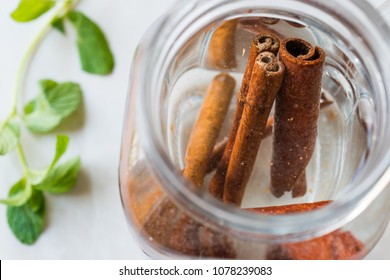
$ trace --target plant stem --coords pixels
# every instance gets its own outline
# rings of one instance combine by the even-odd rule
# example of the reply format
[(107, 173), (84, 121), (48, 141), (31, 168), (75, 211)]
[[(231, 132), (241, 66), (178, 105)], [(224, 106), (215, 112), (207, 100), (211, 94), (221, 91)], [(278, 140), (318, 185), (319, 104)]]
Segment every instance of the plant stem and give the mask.
[(10, 118), (14, 117), (18, 115), (17, 110), (17, 106), (21, 92), (23, 91), (25, 74), (28, 70), (31, 62), (38, 48), (44, 39), (51, 29), (52, 22), (57, 18), (62, 16), (75, 7), (81, 0), (67, 0), (60, 3), (52, 14), (37, 33), (31, 42), (23, 56), (18, 68), (14, 85), (13, 92), (13, 97), (12, 110), (10, 114)]
[(23, 170), (23, 176), (28, 180), (29, 167), (28, 166), (25, 155), (22, 145), (19, 143), (17, 147), (17, 150), (18, 154)]
[[(31, 63), (39, 47), (51, 29), (52, 22), (59, 17), (63, 16), (76, 6), (81, 0), (68, 0), (60, 2), (57, 6), (55, 10), (52, 14), (42, 26), (33, 39), (29, 45), (27, 49), (22, 58), (17, 71), (13, 89), (13, 99), (12, 103), (11, 112), (4, 122), (0, 127), (0, 134), (8, 121), (14, 117), (18, 116), (18, 108), (19, 99), (21, 94), (24, 90), (25, 80), (25, 75), (28, 71)], [(26, 178), (29, 170), (25, 155), (21, 144), (19, 142), (17, 149), (18, 154), (23, 168), (24, 174)]]

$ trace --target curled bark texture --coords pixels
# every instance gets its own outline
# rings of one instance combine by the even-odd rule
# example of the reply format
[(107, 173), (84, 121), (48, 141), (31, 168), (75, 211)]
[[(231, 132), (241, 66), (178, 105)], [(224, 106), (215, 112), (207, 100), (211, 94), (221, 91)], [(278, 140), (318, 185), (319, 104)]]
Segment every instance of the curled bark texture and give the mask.
[[(211, 155), (207, 169), (207, 174), (213, 172), (216, 168), (223, 155), (225, 149), (227, 144), (227, 137), (216, 144), (213, 149), (212, 155)], [(274, 117), (273, 115), (268, 118), (268, 119), (264, 136), (264, 138), (271, 136), (272, 134), (274, 123)], [(329, 106), (333, 104), (334, 102), (328, 98), (324, 92), (322, 92), (321, 95), (320, 110), (325, 109)]]
[(226, 147), (227, 142), (227, 138), (217, 143), (213, 149), (213, 151), (211, 157), (210, 157), (207, 169), (207, 173), (212, 173), (210, 172), (214, 171), (217, 166), (223, 155), (223, 153)]
[(237, 20), (229, 20), (225, 22), (215, 30), (210, 40), (208, 51), (208, 57), (209, 65), (214, 69), (221, 70), (228, 69), (232, 69), (236, 67), (235, 49), (235, 37), (237, 25)]
[(306, 192), (306, 185), (305, 170), (312, 156), (315, 145), (317, 133), (317, 123), (319, 115), (323, 67), (325, 59), (325, 53), (321, 48), (315, 47), (303, 40), (295, 38), (289, 38), (281, 44), (279, 55), (286, 69), (285, 77), (275, 102), (275, 119), (273, 145), (273, 152), (271, 168), (271, 192), (277, 197), (282, 196), (285, 192), (292, 191), (293, 197), (303, 196)]
[(216, 258), (226, 258), (230, 259), (235, 258), (236, 254), (231, 242), (228, 237), (198, 222), (191, 217), (179, 210), (175, 204), (170, 200), (165, 198), (152, 212), (143, 226), (143, 233), (149, 236), (150, 241), (174, 252), (194, 256)]
[(252, 70), (252, 74), (241, 119), (231, 154), (225, 181), (223, 197), (223, 202), (240, 205), (244, 194), (245, 188), (251, 174), (260, 144), (266, 133), (266, 127), (269, 115), (277, 93), (281, 85), (284, 74), (284, 67), (282, 63), (278, 61), (274, 54), (270, 52), (261, 52), (258, 56)]
[[(266, 257), (267, 259), (276, 260), (330, 260), (353, 259), (359, 259), (365, 252), (364, 244), (360, 241), (349, 231), (344, 232), (340, 230), (337, 230), (323, 236), (300, 242), (280, 244), (270, 245), (267, 250)], [(262, 214), (273, 215), (277, 215), (299, 213), (310, 211), (321, 208), (329, 204), (332, 201), (320, 201), (318, 202), (266, 207), (247, 209), (248, 211)]]
[(222, 201), (225, 178), (236, 136), (241, 119), (242, 113), (243, 112), (247, 94), (252, 75), (253, 68), (257, 57), (261, 52), (270, 52), (276, 55), (279, 49), (279, 40), (275, 37), (271, 35), (265, 35), (259, 34), (253, 39), (247, 65), (243, 77), (240, 89), (238, 96), (238, 100), (233, 121), (232, 128), (229, 135), (227, 144), (222, 157), (218, 164), (216, 172), (210, 183), (209, 189), (211, 194)]
[(206, 175), (208, 163), (219, 134), (228, 109), (230, 101), (234, 91), (235, 85), (235, 80), (227, 74), (218, 74), (213, 80), (206, 95), (197, 120), (192, 131), (188, 145), (185, 161), (185, 168), (183, 172), (183, 176), (191, 181), (200, 188), (202, 186), (205, 175)]
[[(213, 171), (214, 171), (222, 157), (227, 144), (227, 138), (223, 140), (222, 140), (215, 145), (211, 156), (209, 162), (207, 169), (207, 174), (212, 172)], [(265, 138), (272, 135), (272, 131), (274, 122), (274, 117), (270, 116), (267, 121), (265, 132), (263, 136), (263, 138)]]

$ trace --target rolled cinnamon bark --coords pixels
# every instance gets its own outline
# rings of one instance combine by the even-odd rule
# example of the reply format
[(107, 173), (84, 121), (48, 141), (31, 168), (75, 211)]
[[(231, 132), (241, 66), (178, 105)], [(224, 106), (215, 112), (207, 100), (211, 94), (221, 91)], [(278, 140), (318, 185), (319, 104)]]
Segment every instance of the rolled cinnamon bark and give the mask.
[(209, 88), (205, 98), (197, 120), (192, 131), (188, 145), (185, 161), (185, 167), (183, 172), (183, 176), (191, 181), (199, 187), (201, 187), (206, 173), (209, 159), (215, 145), (228, 109), (230, 101), (234, 91), (235, 85), (235, 80), (227, 74), (218, 74), (213, 80)]
[(312, 46), (311, 44), (301, 39), (295, 38), (291, 38), (282, 42), (279, 53), (280, 59), (286, 67), (285, 77), (275, 102), (275, 119), (273, 143), (273, 151), (271, 167), (271, 191), (275, 197), (281, 197), (285, 192), (292, 191), (293, 197), (303, 196), (306, 192), (306, 185), (305, 170), (313, 154), (317, 135), (317, 123), (319, 115), (321, 90), (324, 61), (325, 61), (325, 53), (321, 48)]
[(237, 133), (245, 103), (252, 74), (254, 64), (257, 57), (261, 52), (267, 51), (276, 55), (279, 48), (279, 40), (275, 37), (271, 35), (265, 35), (259, 34), (253, 39), (247, 65), (243, 77), (238, 99), (231, 131), (229, 135), (228, 141), (222, 157), (218, 164), (216, 172), (210, 183), (209, 189), (211, 194), (215, 197), (222, 200), (226, 173)]
[(217, 166), (223, 155), (223, 153), (226, 147), (227, 142), (227, 138), (217, 143), (213, 149), (213, 151), (211, 157), (210, 157), (207, 169), (207, 174), (212, 172)]
[(231, 69), (236, 67), (235, 49), (235, 38), (237, 23), (236, 19), (232, 20), (229, 20), (225, 22), (215, 30), (210, 40), (208, 51), (208, 58), (209, 64), (213, 69), (222, 70), (227, 69)]
[[(211, 156), (209, 160), (209, 163), (207, 169), (207, 174), (212, 172), (213, 171), (214, 171), (222, 157), (227, 144), (227, 138), (217, 143), (214, 148)], [(272, 131), (274, 122), (274, 117), (270, 116), (267, 121), (267, 122), (264, 135), (263, 134), (263, 139), (271, 135), (272, 135)]]
[(282, 63), (278, 61), (274, 54), (269, 52), (263, 52), (259, 54), (253, 67), (251, 79), (241, 119), (230, 158), (224, 186), (223, 202), (240, 205), (243, 197), (245, 188), (251, 174), (261, 141), (266, 133), (266, 127), (269, 115), (277, 93), (281, 85), (284, 74), (284, 67)]

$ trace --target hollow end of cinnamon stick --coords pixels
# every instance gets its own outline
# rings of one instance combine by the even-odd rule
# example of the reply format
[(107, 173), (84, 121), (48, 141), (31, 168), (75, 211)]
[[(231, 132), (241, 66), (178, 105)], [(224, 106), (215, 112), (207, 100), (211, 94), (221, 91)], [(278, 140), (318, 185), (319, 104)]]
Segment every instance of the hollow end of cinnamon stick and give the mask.
[(280, 48), (280, 52), (283, 57), (282, 61), (290, 61), (297, 64), (300, 64), (300, 68), (307, 65), (313, 65), (322, 64), (325, 59), (326, 54), (321, 48), (317, 46), (313, 46), (308, 42), (302, 39), (298, 38), (289, 38), (282, 42)]
[(261, 34), (256, 35), (252, 42), (256, 49), (256, 55), (260, 54), (261, 52), (266, 51), (273, 53), (275, 55), (277, 55), (280, 46), (280, 42), (278, 38), (270, 34), (265, 34), (261, 33)]

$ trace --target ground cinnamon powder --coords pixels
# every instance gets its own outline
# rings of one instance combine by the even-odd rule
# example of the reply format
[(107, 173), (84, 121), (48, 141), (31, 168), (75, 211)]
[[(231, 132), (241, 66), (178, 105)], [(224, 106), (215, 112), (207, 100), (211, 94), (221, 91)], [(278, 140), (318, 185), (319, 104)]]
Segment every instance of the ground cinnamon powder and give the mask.
[(143, 226), (142, 232), (148, 236), (150, 241), (174, 252), (192, 256), (216, 258), (225, 259), (223, 258), (231, 259), (235, 258), (236, 254), (231, 241), (226, 235), (200, 223), (182, 211), (169, 199), (165, 197), (151, 213)]
[[(300, 242), (289, 243), (269, 245), (266, 254), (266, 259), (275, 260), (333, 260), (358, 259), (364, 255), (364, 244), (360, 241), (349, 231), (337, 230), (323, 236)], [(248, 211), (264, 214), (275, 215), (298, 213), (310, 211), (323, 207), (330, 203), (330, 201), (321, 201), (319, 202), (267, 207), (248, 209)]]

